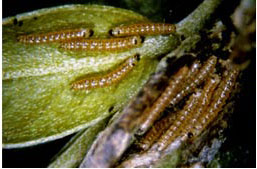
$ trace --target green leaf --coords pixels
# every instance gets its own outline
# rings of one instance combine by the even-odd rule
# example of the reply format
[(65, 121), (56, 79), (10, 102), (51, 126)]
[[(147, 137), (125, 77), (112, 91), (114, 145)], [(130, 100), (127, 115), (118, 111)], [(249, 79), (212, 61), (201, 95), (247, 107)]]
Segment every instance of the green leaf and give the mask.
[[(166, 36), (150, 36), (145, 38), (143, 45), (133, 49), (116, 52), (95, 52), (67, 51), (60, 49), (58, 44), (50, 44), (30, 45), (17, 42), (16, 38), (21, 34), (40, 33), (53, 31), (70, 28), (92, 28), (94, 32), (93, 38), (109, 38), (108, 32), (111, 28), (121, 24), (140, 23), (150, 22), (145, 17), (130, 11), (111, 7), (91, 5), (70, 5), (40, 10), (4, 19), (3, 22), (3, 148), (13, 148), (29, 146), (60, 138), (90, 126), (109, 115), (121, 109), (139, 90), (148, 78), (150, 74), (154, 71), (158, 62), (157, 57), (171, 50), (178, 42), (174, 35)], [(140, 53), (141, 59), (138, 65), (119, 83), (108, 87), (90, 90), (91, 91), (75, 91), (70, 89), (71, 82), (80, 77), (89, 74), (104, 74), (118, 65), (128, 58), (136, 53)]]

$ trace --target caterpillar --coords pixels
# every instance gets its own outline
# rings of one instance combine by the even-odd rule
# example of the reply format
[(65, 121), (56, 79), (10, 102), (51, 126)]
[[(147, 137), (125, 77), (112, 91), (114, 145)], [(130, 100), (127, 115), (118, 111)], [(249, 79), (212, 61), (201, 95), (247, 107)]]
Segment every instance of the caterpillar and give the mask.
[(110, 34), (113, 36), (119, 37), (123, 36), (142, 35), (153, 35), (166, 34), (170, 34), (176, 31), (176, 28), (174, 24), (156, 23), (146, 23), (142, 24), (135, 24), (123, 26), (119, 26), (114, 28), (110, 30)]
[(199, 103), (202, 92), (203, 91), (199, 91), (192, 95), (190, 97), (183, 109), (177, 113), (177, 120), (175, 120), (176, 122), (170, 126), (168, 130), (163, 134), (152, 148), (158, 147), (157, 148), (158, 151), (162, 151), (180, 134), (180, 130), (185, 126), (188, 120), (192, 115), (196, 109), (197, 108), (197, 104)]
[[(218, 75), (214, 75), (214, 78), (210, 78), (207, 80), (203, 90), (204, 90), (202, 97), (202, 98), (199, 104), (199, 108), (197, 112), (194, 115), (187, 126), (186, 128), (185, 126), (182, 136), (184, 132), (184, 138), (186, 139), (188, 135), (190, 139), (191, 138), (194, 137), (197, 135), (194, 131), (195, 126), (199, 126), (196, 124), (199, 123), (201, 120), (202, 122), (201, 118), (205, 118), (206, 116), (204, 113), (208, 107), (211, 102), (211, 97), (212, 99), (213, 94), (217, 87), (220, 83), (220, 78)], [(190, 133), (191, 135), (191, 136), (187, 134)]]
[(59, 42), (65, 40), (80, 38), (87, 38), (93, 35), (93, 30), (91, 29), (86, 29), (82, 28), (80, 29), (71, 29), (59, 31), (46, 33), (38, 34), (34, 34), (24, 35), (18, 36), (17, 41), (22, 43), (35, 44), (44, 43), (55, 42)]
[(188, 67), (185, 66), (179, 70), (172, 78), (165, 90), (162, 94), (155, 102), (151, 108), (147, 109), (142, 113), (144, 113), (146, 117), (142, 123), (141, 123), (138, 131), (136, 132), (141, 135), (146, 132), (151, 125), (153, 124), (156, 119), (158, 119), (161, 114), (169, 104), (171, 99), (175, 97), (175, 96), (179, 89), (180, 91), (184, 80), (185, 80), (189, 70), (188, 71)]
[[(215, 56), (211, 56), (203, 65), (197, 73), (197, 74), (192, 77), (188, 77), (189, 81), (187, 82), (186, 87), (177, 94), (175, 98), (174, 98), (170, 101), (170, 105), (174, 105), (178, 103), (184, 97), (188, 94), (190, 93), (199, 85), (211, 74), (215, 71), (215, 67), (217, 62), (217, 57)], [(194, 66), (196, 66), (197, 65), (192, 65), (192, 70)], [(196, 73), (196, 70), (195, 71)], [(192, 74), (193, 76), (193, 73)]]
[(131, 37), (121, 38), (101, 39), (83, 39), (69, 40), (62, 43), (61, 44), (61, 48), (63, 48), (69, 50), (80, 50), (99, 51), (108, 51), (121, 50), (130, 48), (138, 46), (142, 43), (142, 40), (140, 36), (133, 36)]
[(163, 118), (154, 124), (149, 130), (143, 138), (138, 141), (136, 145), (140, 148), (140, 149), (145, 150), (149, 149), (156, 139), (157, 139), (162, 135), (164, 131), (168, 129), (171, 124), (175, 119), (175, 116), (169, 116), (165, 118)]
[(132, 69), (140, 59), (140, 58), (139, 54), (136, 54), (132, 57), (131, 57), (128, 59), (121, 65), (118, 68), (103, 76), (88, 78), (83, 79), (78, 81), (76, 81), (71, 84), (71, 88), (75, 90), (85, 90), (94, 88), (98, 88), (102, 87), (109, 86), (122, 80)]

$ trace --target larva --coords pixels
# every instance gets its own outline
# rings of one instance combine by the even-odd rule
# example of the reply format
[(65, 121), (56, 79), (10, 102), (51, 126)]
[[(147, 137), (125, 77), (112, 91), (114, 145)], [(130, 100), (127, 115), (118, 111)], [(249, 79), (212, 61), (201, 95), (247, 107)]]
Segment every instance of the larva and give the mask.
[(166, 34), (170, 34), (176, 31), (176, 28), (174, 24), (156, 23), (145, 23), (143, 24), (135, 24), (123, 26), (119, 26), (114, 28), (110, 30), (110, 34), (117, 37), (125, 36), (138, 35), (153, 35)]
[[(192, 126), (196, 123), (195, 122), (199, 120), (199, 117), (201, 117), (201, 113), (204, 112), (203, 110), (209, 103), (212, 95), (215, 89), (219, 82), (220, 81), (216, 78), (217, 79), (208, 79), (207, 83), (205, 85), (203, 90), (194, 95), (192, 95), (188, 101), (188, 104), (184, 107), (182, 111), (179, 112), (177, 116), (176, 123), (171, 126), (167, 131), (159, 140), (157, 144), (158, 146), (158, 150), (160, 151), (164, 150), (167, 146), (177, 138), (178, 138), (180, 135), (182, 139), (184, 139), (188, 138), (188, 133), (192, 134), (194, 136), (193, 132), (191, 130)], [(190, 101), (190, 99), (192, 99), (195, 98), (195, 101)]]
[(227, 98), (228, 99), (231, 92), (232, 91), (236, 81), (236, 79), (238, 75), (238, 70), (234, 70), (225, 73), (229, 73), (229, 74), (225, 76), (221, 83), (219, 84), (218, 88), (213, 95), (212, 100), (212, 101), (208, 107), (204, 110), (202, 115), (200, 116), (191, 132), (195, 134), (193, 135), (196, 135), (200, 134), (205, 127), (215, 118), (222, 109), (223, 105), (227, 104), (226, 103)]
[(36, 34), (22, 35), (17, 38), (18, 42), (26, 43), (31, 44), (47, 43), (52, 42), (57, 42), (65, 40), (80, 38), (87, 38), (91, 36), (92, 36), (93, 32), (92, 29), (86, 29), (82, 28), (80, 29), (72, 29), (64, 30), (53, 32), (46, 33), (42, 34)]
[[(190, 77), (186, 84), (184, 89), (179, 92), (170, 102), (170, 106), (171, 104), (172, 106), (178, 103), (184, 97), (190, 93), (208, 77), (215, 69), (216, 63), (217, 63), (217, 59), (215, 56), (211, 56), (204, 64), (199, 71), (195, 68), (193, 68), (197, 65), (199, 66), (199, 64), (193, 65), (191, 69), (195, 69), (194, 73), (193, 71), (192, 73), (192, 77)], [(195, 74), (196, 72), (199, 72), (196, 75)], [(194, 75), (196, 76), (193, 76)]]
[(188, 67), (184, 66), (186, 67), (181, 68), (172, 78), (162, 95), (157, 99), (151, 108), (147, 109), (144, 112), (146, 118), (145, 118), (143, 123), (140, 126), (139, 131), (138, 129), (138, 134), (142, 134), (146, 132), (147, 130), (160, 115), (161, 111), (162, 113), (169, 103), (171, 98), (174, 98), (178, 90), (180, 90), (180, 88), (182, 84), (188, 73)]
[(156, 139), (160, 137), (163, 133), (171, 124), (174, 120), (175, 117), (173, 116), (168, 116), (155, 123), (151, 129), (149, 129), (149, 130), (146, 134), (137, 144), (137, 146), (143, 150), (147, 150), (153, 144)]
[(205, 86), (204, 86), (202, 94), (199, 102), (197, 106), (197, 111), (194, 112), (190, 118), (190, 119), (183, 128), (180, 134), (182, 137), (182, 139), (185, 139), (195, 137), (196, 135), (192, 130), (196, 124), (197, 123), (201, 120), (199, 120), (203, 115), (203, 114), (211, 101), (211, 97), (212, 97), (214, 92), (220, 81), (220, 79), (218, 76), (214, 76), (214, 78), (209, 78), (206, 82)]
[(81, 79), (83, 80), (76, 81), (71, 84), (71, 88), (75, 90), (85, 90), (94, 88), (98, 88), (112, 85), (113, 84), (118, 82), (124, 78), (125, 75), (129, 73), (139, 60), (139, 54), (137, 54), (132, 57), (126, 60), (123, 64), (113, 71), (103, 76), (89, 78)]
[(192, 113), (193, 115), (194, 111), (197, 107), (197, 105), (200, 99), (202, 92), (203, 91), (200, 92), (200, 91), (195, 94), (191, 95), (187, 103), (184, 107), (177, 115), (176, 122), (170, 126), (168, 130), (164, 133), (153, 147), (153, 149), (157, 148), (158, 151), (162, 151), (173, 141), (176, 136), (180, 134), (180, 132), (181, 128), (185, 126), (185, 122), (186, 124), (189, 118), (190, 119)]
[(192, 83), (194, 77), (198, 72), (201, 65), (199, 62), (200, 61), (195, 61), (191, 66), (187, 74), (185, 74), (185, 77), (178, 82), (180, 80), (175, 77), (173, 78), (178, 81), (176, 82), (178, 83), (174, 83), (174, 80), (171, 80), (168, 86), (165, 90), (161, 96), (156, 102), (153, 106), (151, 110), (150, 109), (147, 118), (143, 124), (141, 126), (139, 130), (139, 133), (144, 133), (154, 122), (161, 114), (161, 113), (170, 103), (173, 105), (179, 101), (186, 95), (189, 93), (183, 89), (183, 85), (182, 84), (185, 79), (187, 79), (186, 85)]
[(62, 48), (70, 50), (80, 50), (99, 51), (104, 51), (117, 50), (121, 50), (135, 47), (139, 46), (142, 42), (142, 40), (140, 36), (133, 36), (131, 37), (121, 38), (101, 39), (79, 39), (66, 41), (61, 44), (61, 48)]

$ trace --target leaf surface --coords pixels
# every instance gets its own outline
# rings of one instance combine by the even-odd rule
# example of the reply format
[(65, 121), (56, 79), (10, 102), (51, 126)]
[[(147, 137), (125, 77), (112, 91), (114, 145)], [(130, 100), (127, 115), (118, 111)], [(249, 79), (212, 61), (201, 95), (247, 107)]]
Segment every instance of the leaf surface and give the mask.
[[(31, 45), (19, 43), (16, 39), (20, 34), (44, 33), (66, 29), (85, 28), (90, 28), (94, 30), (94, 34), (92, 38), (109, 38), (109, 30), (113, 27), (123, 24), (141, 23), (150, 22), (147, 18), (133, 12), (127, 10), (110, 7), (93, 5), (70, 5), (53, 8), (44, 9), (4, 19), (3, 22), (3, 148), (11, 148), (24, 147), (41, 143), (60, 138), (92, 125), (109, 115), (121, 109), (139, 90), (146, 81), (151, 73), (154, 71), (158, 62), (157, 57), (169, 51), (177, 41), (173, 35), (169, 36), (150, 36), (145, 38), (143, 44), (139, 47), (127, 50), (114, 52), (105, 52), (93, 51), (89, 52), (81, 51), (66, 51), (60, 48), (58, 43), (49, 44)], [(71, 90), (70, 85), (75, 79), (87, 75), (102, 75), (112, 70), (127, 59), (137, 53), (139, 53), (141, 58), (138, 64), (121, 82), (108, 87), (93, 89), (89, 91), (77, 91)]]

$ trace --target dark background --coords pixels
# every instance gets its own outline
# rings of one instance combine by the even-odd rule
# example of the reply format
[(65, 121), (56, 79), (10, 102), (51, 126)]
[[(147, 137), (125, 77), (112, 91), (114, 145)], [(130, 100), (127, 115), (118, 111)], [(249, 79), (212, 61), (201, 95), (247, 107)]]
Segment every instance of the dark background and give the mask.
[[(182, 0), (178, 1), (164, 0), (49, 0), (37, 1), (29, 2), (31, 1), (7, 0), (3, 0), (3, 18), (10, 16), (39, 9), (64, 5), (73, 4), (94, 4), (105, 5), (123, 8), (132, 10), (141, 14), (153, 20), (160, 21), (173, 22), (177, 22), (183, 18), (198, 6), (198, 4), (203, 0)], [(149, 10), (149, 6), (155, 7), (150, 9)]]
[[(221, 148), (220, 158), (223, 160), (222, 167), (256, 167), (256, 111), (255, 107), (256, 101), (255, 97), (256, 91), (256, 63), (255, 59), (251, 63), (250, 67), (246, 70), (242, 78), (242, 93), (238, 96), (240, 101), (237, 104), (236, 112), (234, 114), (231, 120), (231, 126), (227, 132), (227, 139)], [(185, 17), (197, 7), (201, 0), (181, 0), (177, 1), (167, 0), (135, 0), (132, 4), (130, 0), (93, 0), (89, 1), (81, 0), (46, 0), (29, 2), (31, 1), (11, 0), (3, 0), (3, 18), (39, 9), (69, 4), (95, 4), (108, 5), (132, 10), (146, 16), (154, 21), (173, 23), (176, 23)], [(27, 148), (19, 149), (3, 150), (3, 167), (47, 167), (51, 159), (65, 144), (73, 136), (67, 136), (67, 137), (48, 143)], [(233, 4), (235, 7), (237, 0), (232, 4), (226, 4), (219, 10), (219, 15), (224, 16), (231, 10), (233, 10)], [(144, 6), (154, 6), (150, 10)], [(253, 54), (253, 58), (255, 58), (255, 52)]]

